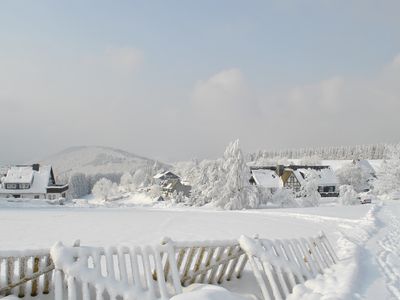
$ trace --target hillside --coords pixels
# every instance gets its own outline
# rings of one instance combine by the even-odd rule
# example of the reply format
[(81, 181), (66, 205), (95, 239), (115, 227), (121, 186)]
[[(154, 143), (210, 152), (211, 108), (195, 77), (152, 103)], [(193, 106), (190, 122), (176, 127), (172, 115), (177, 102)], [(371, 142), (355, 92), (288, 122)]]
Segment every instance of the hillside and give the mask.
[[(52, 165), (57, 176), (65, 176), (77, 172), (81, 172), (86, 174), (111, 173), (122, 173), (135, 170), (147, 166), (152, 166), (155, 162), (155, 160), (143, 157), (118, 149), (108, 147), (96, 146), (81, 146), (79, 147), (72, 147), (50, 156), (39, 161), (42, 164), (47, 164)], [(161, 167), (169, 168), (169, 165), (160, 162)]]

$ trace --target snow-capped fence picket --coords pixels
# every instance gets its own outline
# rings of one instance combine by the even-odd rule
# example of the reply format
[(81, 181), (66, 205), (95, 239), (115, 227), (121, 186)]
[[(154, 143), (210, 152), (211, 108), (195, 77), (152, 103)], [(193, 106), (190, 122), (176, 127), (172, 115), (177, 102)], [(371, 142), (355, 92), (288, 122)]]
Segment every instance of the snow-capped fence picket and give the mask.
[[(51, 252), (56, 268), (54, 280), (55, 288), (55, 300), (61, 300), (65, 299), (72, 300), (80, 299), (85, 300), (94, 299), (98, 300), (109, 299), (141, 299), (145, 300), (168, 299), (174, 295), (181, 293), (182, 289), (175, 259), (175, 252), (171, 242), (153, 247), (148, 246), (131, 248), (125, 247), (112, 247), (107, 249), (98, 247), (68, 247), (58, 244), (52, 248)], [(167, 278), (163, 266), (170, 266)]]
[(52, 274), (54, 269), (54, 265), (51, 258), (48, 250), (27, 250), (23, 251), (0, 251), (0, 297), (13, 294), (21, 298), (29, 295), (29, 296), (33, 297), (44, 294), (49, 294), (51, 287)]
[(253, 239), (243, 236), (239, 239), (240, 245), (247, 255), (257, 281), (261, 289), (262, 294), (265, 300), (273, 300), (284, 299), (292, 292), (295, 285), (302, 283), (317, 276), (319, 274), (323, 274), (324, 270), (337, 263), (338, 259), (329, 242), (324, 233), (316, 237), (286, 240)]

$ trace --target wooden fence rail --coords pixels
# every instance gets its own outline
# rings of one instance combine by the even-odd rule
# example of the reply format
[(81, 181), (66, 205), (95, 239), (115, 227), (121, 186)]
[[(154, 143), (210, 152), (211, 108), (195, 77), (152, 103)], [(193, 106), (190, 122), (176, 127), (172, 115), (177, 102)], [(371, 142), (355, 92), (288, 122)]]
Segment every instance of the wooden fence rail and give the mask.
[(54, 266), (48, 250), (30, 250), (26, 251), (8, 251), (0, 252), (0, 297), (13, 294), (21, 298), (22, 298), (28, 295), (34, 297), (43, 294), (45, 295), (50, 293), (52, 283), (51, 283)]

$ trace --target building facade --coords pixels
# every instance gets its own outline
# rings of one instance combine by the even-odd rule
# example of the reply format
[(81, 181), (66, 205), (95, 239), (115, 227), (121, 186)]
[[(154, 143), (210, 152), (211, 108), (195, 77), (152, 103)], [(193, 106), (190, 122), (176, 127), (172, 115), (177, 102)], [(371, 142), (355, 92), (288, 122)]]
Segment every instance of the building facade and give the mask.
[(50, 166), (41, 166), (37, 163), (32, 165), (25, 165), (13, 166), (9, 168), (5, 176), (0, 178), (0, 198), (14, 198), (37, 199), (42, 199), (55, 200), (61, 198), (65, 198), (68, 190), (68, 184), (61, 185), (56, 183), (52, 167)]

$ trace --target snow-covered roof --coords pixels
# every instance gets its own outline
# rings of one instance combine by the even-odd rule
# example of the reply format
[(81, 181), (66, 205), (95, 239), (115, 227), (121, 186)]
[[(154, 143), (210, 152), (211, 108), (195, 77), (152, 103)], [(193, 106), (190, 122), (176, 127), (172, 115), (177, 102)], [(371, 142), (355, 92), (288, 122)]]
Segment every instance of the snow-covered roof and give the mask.
[(266, 188), (279, 188), (283, 186), (281, 178), (277, 175), (275, 171), (271, 170), (261, 169), (257, 169), (259, 170), (252, 170), (252, 175), (256, 184), (262, 186)]
[(172, 172), (170, 171), (164, 171), (166, 172), (162, 172), (157, 174), (152, 178), (157, 179), (159, 179), (164, 177), (167, 176), (175, 178), (179, 178), (179, 176), (178, 176)]
[(293, 170), (293, 174), (296, 176), (297, 180), (301, 183), (303, 183), (305, 178), (308, 174), (312, 172), (316, 172), (318, 175), (319, 180), (318, 181), (318, 185), (321, 186), (334, 186), (338, 185), (338, 180), (335, 174), (332, 169), (328, 168), (325, 168), (320, 170), (306, 169), (301, 169)]
[(4, 181), (4, 183), (31, 183), (33, 178), (33, 172), (34, 172), (31, 166), (14, 166), (16, 167), (11, 167), (8, 171)]
[(363, 160), (357, 160), (356, 163), (359, 166), (368, 173), (372, 175), (376, 173), (374, 168), (372, 166), (368, 160), (361, 159)]
[[(9, 183), (31, 183), (30, 189), (16, 189), (14, 190), (10, 189), (0, 188), (0, 193), (5, 194), (29, 194), (33, 193), (38, 194), (42, 194), (47, 192), (47, 189), (51, 175), (51, 166), (40, 166), (39, 171), (32, 170), (32, 166), (25, 166), (23, 167), (11, 167), (4, 181), (4, 184)], [(30, 177), (34, 180), (29, 180)]]

